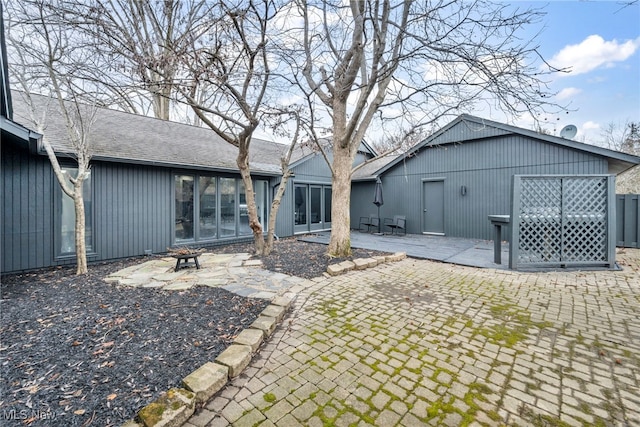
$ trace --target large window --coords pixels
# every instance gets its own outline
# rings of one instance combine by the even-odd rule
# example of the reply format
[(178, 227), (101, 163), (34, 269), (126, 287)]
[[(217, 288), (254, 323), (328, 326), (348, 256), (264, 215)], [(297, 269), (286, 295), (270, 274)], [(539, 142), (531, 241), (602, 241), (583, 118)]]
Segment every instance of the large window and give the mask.
[(220, 233), (221, 237), (236, 236), (236, 225), (235, 221), (236, 215), (236, 180), (232, 178), (220, 178), (220, 201), (221, 205), (220, 209), (221, 213), (221, 228)]
[[(65, 194), (60, 188), (59, 190), (61, 194), (60, 202), (57, 214), (59, 235), (58, 242), (58, 253), (62, 256), (75, 254), (75, 221), (76, 217), (73, 199)], [(89, 173), (83, 184), (83, 197), (85, 212), (85, 240), (86, 250), (89, 254), (93, 249), (93, 232), (92, 209), (92, 185), (91, 174)], [(77, 168), (67, 167), (62, 167), (62, 172), (69, 185), (72, 185), (69, 178), (77, 176)]]
[[(243, 182), (241, 179), (198, 175), (176, 175), (174, 180), (175, 194), (175, 243), (184, 243), (250, 235), (252, 231), (249, 226), (247, 205)], [(254, 185), (259, 219), (266, 231), (268, 192), (268, 182), (264, 180), (255, 180)]]
[(208, 239), (217, 237), (217, 215), (216, 178), (201, 176), (199, 179), (199, 225), (200, 239)]
[(194, 199), (193, 195), (194, 189), (194, 177), (190, 175), (181, 175), (175, 177), (175, 238), (176, 242), (194, 240)]

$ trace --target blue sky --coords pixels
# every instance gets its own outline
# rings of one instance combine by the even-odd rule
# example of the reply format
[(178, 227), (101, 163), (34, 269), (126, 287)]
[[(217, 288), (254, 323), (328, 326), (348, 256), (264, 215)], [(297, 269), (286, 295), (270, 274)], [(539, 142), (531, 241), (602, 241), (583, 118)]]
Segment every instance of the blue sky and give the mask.
[[(628, 120), (640, 122), (640, 2), (625, 8), (620, 0), (582, 1), (575, 0), (553, 1), (509, 1), (513, 6), (524, 7), (529, 6), (543, 8), (546, 13), (542, 23), (530, 27), (526, 30), (532, 34), (541, 29), (543, 33), (539, 36), (540, 52), (546, 60), (554, 65), (572, 68), (572, 73), (551, 78), (551, 89), (558, 93), (556, 101), (562, 104), (569, 104), (569, 112), (549, 116), (543, 126), (549, 130), (559, 132), (564, 125), (573, 124), (578, 128), (577, 140), (593, 143), (600, 141), (603, 130), (611, 123), (623, 123)], [(531, 127), (524, 119), (519, 125)]]

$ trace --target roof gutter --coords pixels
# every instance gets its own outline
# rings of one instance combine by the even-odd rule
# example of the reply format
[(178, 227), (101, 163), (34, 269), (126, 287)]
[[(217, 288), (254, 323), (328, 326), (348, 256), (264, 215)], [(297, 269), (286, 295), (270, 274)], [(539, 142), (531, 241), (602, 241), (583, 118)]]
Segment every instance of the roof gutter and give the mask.
[(4, 130), (14, 136), (25, 141), (29, 144), (29, 149), (33, 152), (37, 152), (41, 143), (43, 135), (27, 128), (3, 116), (0, 116), (0, 128)]
[[(91, 161), (100, 161), (104, 162), (161, 167), (165, 168), (184, 169), (217, 172), (233, 174), (239, 174), (238, 168), (230, 168), (181, 163), (175, 163), (151, 160), (133, 159), (120, 158), (116, 157), (95, 155), (91, 157)], [(251, 169), (251, 174), (256, 175), (272, 177), (276, 177), (281, 176), (281, 173), (271, 171), (267, 171), (255, 169)], [(62, 157), (73, 158), (73, 153), (63, 152), (56, 152), (57, 156)], [(37, 153), (41, 155), (47, 155), (40, 140), (38, 146)]]

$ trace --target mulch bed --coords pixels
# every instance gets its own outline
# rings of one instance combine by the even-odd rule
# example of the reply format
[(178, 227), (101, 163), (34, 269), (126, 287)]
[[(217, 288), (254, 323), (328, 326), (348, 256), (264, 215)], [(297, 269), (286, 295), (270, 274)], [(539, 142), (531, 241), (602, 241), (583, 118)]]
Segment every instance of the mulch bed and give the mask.
[[(268, 257), (256, 257), (262, 260), (264, 268), (268, 270), (305, 278), (311, 278), (321, 276), (326, 270), (329, 265), (338, 263), (356, 258), (365, 258), (377, 255), (384, 255), (389, 253), (380, 251), (352, 248), (352, 254), (349, 258), (329, 257), (326, 253), (327, 249), (326, 245), (303, 242), (293, 238), (286, 238), (274, 242), (273, 252)], [(237, 253), (242, 252), (252, 252), (253, 244), (233, 244), (214, 249), (215, 252)]]
[[(171, 387), (179, 386), (181, 379), (206, 362), (212, 360), (232, 342), (236, 335), (256, 318), (269, 301), (241, 297), (222, 289), (198, 287), (185, 291), (167, 291), (116, 286), (102, 281), (109, 273), (147, 260), (140, 257), (90, 265), (88, 275), (76, 276), (74, 268), (58, 268), (2, 277), (0, 339), (0, 425), (116, 426), (134, 417), (137, 411)], [(274, 253), (262, 259), (265, 269), (308, 278), (321, 275), (330, 263), (343, 261), (325, 256), (326, 246), (287, 239), (276, 242)], [(253, 244), (233, 244), (212, 249), (217, 253), (251, 252)], [(354, 250), (354, 257), (367, 257), (381, 252)]]

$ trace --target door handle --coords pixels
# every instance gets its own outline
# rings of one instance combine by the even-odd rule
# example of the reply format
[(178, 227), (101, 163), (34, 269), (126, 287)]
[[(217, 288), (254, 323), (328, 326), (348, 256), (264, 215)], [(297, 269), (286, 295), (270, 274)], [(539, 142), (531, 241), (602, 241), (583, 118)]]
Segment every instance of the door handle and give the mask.
[(427, 210), (428, 209), (423, 209), (423, 213), (424, 211), (426, 214)]

